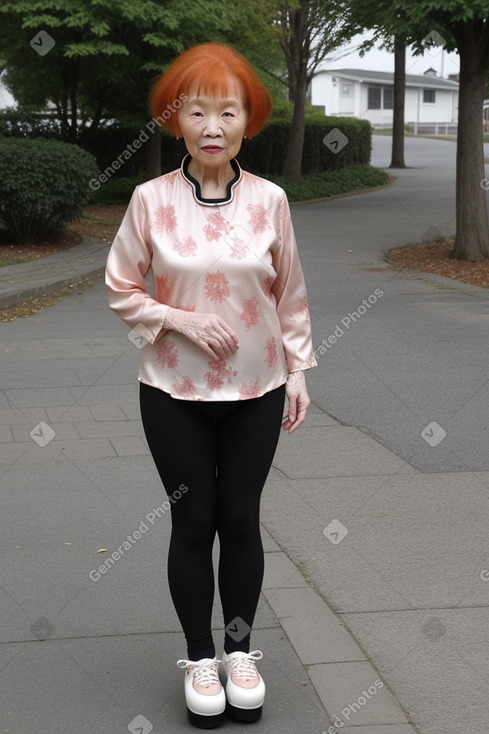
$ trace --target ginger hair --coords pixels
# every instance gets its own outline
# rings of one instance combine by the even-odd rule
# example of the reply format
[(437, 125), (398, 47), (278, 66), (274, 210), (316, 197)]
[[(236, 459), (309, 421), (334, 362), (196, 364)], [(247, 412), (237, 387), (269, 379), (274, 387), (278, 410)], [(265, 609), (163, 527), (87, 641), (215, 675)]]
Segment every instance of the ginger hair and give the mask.
[(197, 45), (187, 50), (177, 57), (168, 68), (156, 81), (150, 93), (149, 102), (151, 115), (162, 127), (178, 137), (181, 136), (177, 112), (192, 86), (197, 85), (199, 92), (215, 97), (223, 97), (227, 95), (230, 84), (234, 79), (241, 83), (245, 93), (248, 115), (248, 121), (245, 133), (246, 137), (253, 137), (262, 129), (271, 112), (272, 106), (271, 96), (247, 59), (235, 49), (222, 43), (212, 42)]

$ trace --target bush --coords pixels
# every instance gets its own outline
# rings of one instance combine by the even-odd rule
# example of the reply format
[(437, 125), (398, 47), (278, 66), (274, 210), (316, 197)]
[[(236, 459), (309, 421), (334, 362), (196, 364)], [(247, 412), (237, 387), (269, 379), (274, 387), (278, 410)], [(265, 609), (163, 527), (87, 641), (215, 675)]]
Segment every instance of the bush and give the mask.
[[(371, 127), (368, 121), (351, 118), (323, 117), (323, 122), (306, 122), (302, 166), (303, 175), (338, 169), (349, 166), (369, 163), (371, 152)], [(281, 175), (286, 155), (290, 126), (290, 122), (277, 120), (268, 123), (256, 138), (244, 141), (238, 158), (243, 168), (262, 175)], [(334, 128), (338, 128), (348, 139), (348, 143), (337, 153), (329, 149), (323, 142), (324, 137)]]
[(56, 234), (68, 223), (78, 218), (90, 196), (89, 181), (98, 174), (94, 159), (90, 154), (74, 145), (53, 140), (33, 139), (0, 138), (0, 221), (13, 239), (22, 243), (33, 242), (47, 235)]
[(63, 136), (60, 121), (50, 113), (42, 112), (37, 112), (15, 108), (7, 108), (0, 111), (0, 137), (43, 138), (57, 139), (61, 140)]
[(367, 165), (359, 165), (343, 168), (337, 171), (327, 171), (306, 176), (300, 183), (289, 182), (277, 176), (266, 176), (271, 180), (275, 182), (285, 190), (289, 201), (306, 201), (312, 199), (323, 198), (387, 185), (390, 180), (389, 175), (383, 170)]
[[(369, 164), (371, 152), (371, 127), (369, 121), (352, 118), (323, 117), (321, 122), (306, 122), (302, 170), (303, 175), (341, 169), (348, 166)], [(266, 124), (263, 130), (254, 139), (244, 141), (237, 159), (243, 168), (259, 175), (281, 175), (286, 155), (291, 122), (284, 120), (272, 120)], [(182, 141), (177, 141), (168, 134), (163, 133), (162, 146), (162, 173), (169, 172), (179, 165), (185, 151), (180, 145)], [(348, 140), (347, 144), (337, 153), (329, 149), (323, 142), (324, 137), (335, 128), (338, 128)]]
[(107, 205), (116, 204), (127, 205), (136, 186), (142, 182), (141, 177), (117, 177), (115, 176), (102, 184), (98, 190), (91, 194), (90, 202), (96, 205)]

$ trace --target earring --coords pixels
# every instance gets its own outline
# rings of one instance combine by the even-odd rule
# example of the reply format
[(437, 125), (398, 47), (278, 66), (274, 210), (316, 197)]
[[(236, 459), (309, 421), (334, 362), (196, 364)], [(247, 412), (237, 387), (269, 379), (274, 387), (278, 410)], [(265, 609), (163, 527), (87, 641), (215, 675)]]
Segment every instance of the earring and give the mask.
[(247, 137), (245, 134), (244, 139), (247, 139)]

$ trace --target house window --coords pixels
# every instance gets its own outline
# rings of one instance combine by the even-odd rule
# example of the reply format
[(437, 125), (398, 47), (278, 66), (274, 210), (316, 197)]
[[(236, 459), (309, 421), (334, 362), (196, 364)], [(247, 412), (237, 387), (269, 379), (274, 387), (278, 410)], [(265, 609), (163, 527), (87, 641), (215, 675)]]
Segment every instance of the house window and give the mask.
[(392, 110), (393, 108), (393, 101), (394, 91), (392, 87), (383, 88), (383, 109), (387, 109)]
[(379, 87), (368, 87), (368, 109), (381, 109), (382, 89)]
[(352, 85), (350, 84), (341, 84), (341, 96), (351, 96), (352, 92)]
[(436, 102), (436, 90), (430, 89), (424, 89), (423, 92), (423, 103), (426, 104), (435, 104)]
[(393, 87), (368, 87), (368, 109), (393, 109)]

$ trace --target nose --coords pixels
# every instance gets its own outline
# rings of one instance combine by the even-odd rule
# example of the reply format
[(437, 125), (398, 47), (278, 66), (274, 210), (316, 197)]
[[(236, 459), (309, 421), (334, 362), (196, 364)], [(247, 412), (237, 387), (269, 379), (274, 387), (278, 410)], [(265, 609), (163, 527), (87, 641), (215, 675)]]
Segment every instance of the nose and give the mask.
[(220, 121), (218, 116), (213, 115), (208, 117), (206, 126), (204, 131), (204, 135), (214, 137), (223, 135), (222, 129), (220, 125)]

